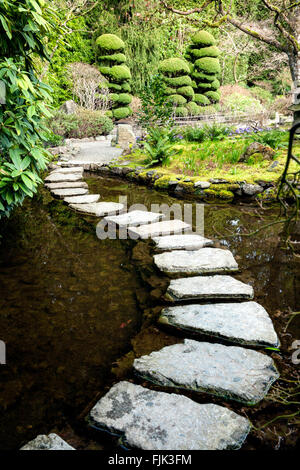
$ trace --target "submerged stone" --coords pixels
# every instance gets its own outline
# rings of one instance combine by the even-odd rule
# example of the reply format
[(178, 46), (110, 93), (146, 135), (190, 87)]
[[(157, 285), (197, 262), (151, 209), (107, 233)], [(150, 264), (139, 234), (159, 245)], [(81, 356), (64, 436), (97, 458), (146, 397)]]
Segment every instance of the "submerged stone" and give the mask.
[(249, 285), (237, 280), (230, 276), (222, 275), (217, 275), (213, 276), (200, 276), (189, 278), (190, 277), (171, 280), (170, 284), (165, 295), (166, 299), (173, 301), (194, 300), (201, 299), (205, 300), (209, 299), (213, 300), (224, 299), (230, 299), (239, 300), (252, 299), (254, 296), (253, 288)]
[(73, 203), (78, 204), (93, 203), (98, 201), (100, 197), (100, 195), (98, 194), (88, 194), (81, 196), (77, 196), (67, 197), (63, 200), (69, 204)]
[(116, 216), (112, 216), (106, 217), (105, 221), (106, 220), (115, 224), (121, 227), (132, 226), (138, 226), (147, 224), (158, 221), (164, 217), (164, 215), (159, 213), (155, 213), (146, 211), (137, 210)]
[(181, 251), (177, 250), (169, 252), (162, 253), (154, 256), (154, 264), (162, 271), (169, 274), (174, 274), (178, 273), (185, 274), (204, 274), (208, 273), (215, 274), (227, 272), (234, 272), (238, 271), (238, 265), (230, 251), (217, 248), (203, 248), (196, 251)]
[(48, 435), (39, 435), (33, 440), (29, 442), (20, 449), (21, 450), (76, 450), (62, 439), (55, 433), (52, 433)]
[(46, 183), (45, 186), (48, 189), (58, 189), (77, 188), (88, 188), (88, 184), (85, 182), (59, 182), (57, 183)]
[(66, 188), (64, 189), (59, 189), (51, 190), (51, 194), (58, 197), (63, 198), (70, 196), (82, 196), (88, 194), (88, 189), (84, 188)]
[(202, 335), (209, 335), (218, 337), (236, 343), (257, 346), (279, 347), (279, 341), (271, 320), (267, 312), (262, 306), (255, 302), (244, 302), (240, 303), (223, 303), (200, 305), (195, 304), (182, 306), (169, 307), (162, 310), (159, 320), (160, 323), (170, 325), (176, 328)]
[(167, 236), (157, 237), (153, 239), (157, 249), (166, 251), (171, 250), (195, 250), (206, 247), (213, 246), (214, 242), (213, 241), (196, 234), (187, 234), (183, 235), (173, 235)]
[(45, 182), (55, 183), (60, 182), (70, 182), (81, 181), (82, 179), (82, 174), (80, 173), (65, 173), (54, 172), (50, 175), (49, 175), (45, 178)]
[(186, 397), (175, 394), (171, 394), (150, 390), (138, 385), (123, 381), (113, 386), (107, 394), (99, 400), (90, 413), (91, 424), (99, 429), (122, 435), (121, 441), (126, 447), (147, 450), (220, 450), (240, 448), (250, 431), (250, 424), (247, 419), (224, 407), (213, 404), (199, 404)]
[(249, 404), (256, 404), (264, 398), (272, 384), (279, 376), (272, 359), (268, 356), (256, 351), (235, 346), (228, 346), (185, 339), (183, 343), (168, 346), (147, 356), (135, 359), (134, 368), (137, 373), (144, 378), (162, 386), (185, 389), (200, 392), (204, 392)]
[(156, 237), (162, 235), (169, 235), (173, 233), (181, 233), (191, 229), (191, 225), (184, 222), (180, 220), (175, 219), (175, 220), (164, 221), (138, 227), (128, 227), (129, 234), (136, 238), (140, 238), (144, 239)]
[(122, 211), (124, 209), (124, 205), (119, 203), (109, 202), (97, 202), (99, 203), (76, 204), (70, 203), (69, 207), (75, 210), (89, 215), (93, 215), (98, 217), (102, 217), (108, 215), (115, 214)]

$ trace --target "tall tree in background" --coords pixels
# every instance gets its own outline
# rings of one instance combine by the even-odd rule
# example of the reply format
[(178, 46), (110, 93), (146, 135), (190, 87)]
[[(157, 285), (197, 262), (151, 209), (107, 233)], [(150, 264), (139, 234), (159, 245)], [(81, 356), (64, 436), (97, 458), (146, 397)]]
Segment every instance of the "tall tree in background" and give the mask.
[[(294, 0), (259, 0), (255, 2), (256, 12), (261, 14), (262, 21), (259, 20), (259, 15), (253, 16), (247, 14), (247, 4), (242, 9), (238, 3), (227, 0), (205, 0), (194, 2), (197, 6), (190, 8), (191, 2), (187, 1), (165, 0), (160, 0), (163, 7), (177, 14), (187, 17), (192, 17), (194, 21), (199, 20), (201, 27), (201, 15), (208, 9), (214, 8), (216, 16), (215, 22), (209, 22), (204, 20), (204, 23), (212, 27), (218, 27), (226, 22), (228, 22), (239, 30), (255, 39), (263, 42), (278, 51), (284, 52), (288, 56), (289, 66), (293, 83), (293, 102), (294, 118), (295, 122), (300, 120), (300, 1)], [(265, 13), (264, 18), (262, 13)], [(187, 7), (188, 9), (181, 9)]]

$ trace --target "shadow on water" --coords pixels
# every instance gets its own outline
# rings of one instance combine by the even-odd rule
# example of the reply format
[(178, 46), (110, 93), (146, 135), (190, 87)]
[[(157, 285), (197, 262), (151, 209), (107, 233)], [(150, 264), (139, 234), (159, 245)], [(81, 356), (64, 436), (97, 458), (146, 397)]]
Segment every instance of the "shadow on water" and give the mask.
[[(0, 449), (15, 449), (38, 434), (75, 425), (79, 415), (116, 380), (111, 371), (113, 363), (135, 347), (135, 354), (143, 354), (152, 342), (153, 334), (158, 336), (156, 349), (168, 343), (167, 335), (150, 326), (148, 337), (145, 328), (138, 340), (143, 321), (142, 311), (149, 302), (151, 288), (131, 260), (133, 242), (114, 240), (97, 240), (95, 233), (95, 220), (75, 214), (59, 201), (53, 200), (47, 191), (41, 190), (40, 196), (17, 210), (1, 229), (2, 237), (0, 248), (0, 338), (7, 344), (7, 365), (0, 368)], [(285, 332), (290, 312), (299, 309), (299, 260), (282, 248), (280, 226), (273, 226), (251, 238), (241, 238), (240, 233), (251, 231), (276, 218), (276, 210), (264, 211), (248, 205), (211, 205), (205, 207), (205, 236), (216, 238), (232, 250), (243, 270), (237, 277), (253, 285), (256, 295), (255, 300), (261, 303), (270, 313), (282, 343), (282, 351), (273, 353), (278, 366), (292, 375), (296, 366), (292, 365), (290, 346), (295, 339), (300, 339), (299, 323), (296, 319)], [(89, 175), (88, 180), (91, 193), (100, 193), (102, 200), (118, 201), (120, 195), (128, 196), (128, 204), (141, 203), (150, 208), (151, 204), (188, 203), (158, 192), (118, 180)], [(274, 413), (285, 413), (272, 403), (266, 412), (258, 406), (250, 413), (256, 424), (272, 418)], [(273, 437), (268, 437), (272, 446), (280, 433), (288, 433), (279, 426)], [(262, 447), (258, 434), (250, 443), (250, 448)]]

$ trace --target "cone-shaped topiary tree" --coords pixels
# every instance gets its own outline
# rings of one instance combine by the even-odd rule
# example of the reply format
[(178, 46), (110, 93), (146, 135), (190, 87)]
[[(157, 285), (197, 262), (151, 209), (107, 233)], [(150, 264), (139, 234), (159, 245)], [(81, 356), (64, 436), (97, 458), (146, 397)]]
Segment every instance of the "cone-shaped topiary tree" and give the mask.
[(178, 58), (171, 58), (162, 61), (159, 66), (159, 72), (163, 75), (166, 86), (166, 93), (168, 97), (176, 107), (175, 112), (177, 116), (186, 116), (191, 113), (191, 108), (193, 107), (194, 91), (190, 74), (190, 68), (188, 64), (185, 60)]
[(97, 54), (97, 58), (100, 65), (99, 70), (109, 82), (108, 86), (111, 93), (111, 98), (113, 103), (112, 108), (112, 115), (117, 119), (122, 119), (131, 115), (132, 111), (129, 105), (132, 100), (130, 83), (131, 75), (129, 68), (125, 65), (126, 57), (124, 53), (125, 45), (121, 39), (115, 35), (111, 34), (104, 34), (96, 39)]
[(220, 100), (219, 88), (220, 84), (218, 77), (220, 73), (220, 65), (218, 57), (220, 53), (219, 49), (215, 46), (215, 39), (211, 34), (205, 31), (200, 31), (192, 37), (192, 44), (187, 49), (185, 57), (190, 63), (191, 73), (195, 95), (194, 100), (198, 106), (207, 106), (216, 103)]

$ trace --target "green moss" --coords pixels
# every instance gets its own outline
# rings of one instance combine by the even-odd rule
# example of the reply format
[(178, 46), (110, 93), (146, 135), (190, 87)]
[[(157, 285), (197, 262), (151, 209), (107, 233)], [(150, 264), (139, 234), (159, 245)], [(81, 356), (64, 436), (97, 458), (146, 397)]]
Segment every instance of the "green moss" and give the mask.
[(199, 111), (199, 107), (196, 103), (192, 101), (192, 102), (187, 103), (186, 107), (190, 115), (194, 116), (198, 115)]
[(206, 93), (205, 91), (205, 96), (209, 98), (210, 102), (215, 103), (219, 102), (220, 100), (220, 93), (219, 93), (215, 91), (207, 91)]
[(203, 192), (206, 196), (207, 198), (212, 199), (216, 198), (217, 196), (217, 192), (211, 189), (204, 189)]
[(177, 89), (177, 93), (184, 96), (188, 98), (193, 98), (194, 96), (194, 91), (192, 87), (190, 86), (184, 86)]
[(129, 68), (125, 65), (115, 65), (117, 66), (113, 66), (110, 70), (110, 74), (113, 79), (117, 81), (117, 82), (131, 79), (131, 74)]
[(126, 47), (125, 46), (124, 42), (117, 36), (113, 34), (104, 34), (99, 37), (98, 37), (96, 41), (96, 45), (102, 50), (111, 51), (115, 51), (122, 50)]
[(208, 47), (204, 47), (200, 49), (196, 48), (192, 48), (190, 51), (190, 54), (197, 58), (208, 57), (212, 57), (217, 58), (220, 54), (220, 50), (215, 46), (212, 46)]
[(154, 185), (155, 188), (162, 189), (168, 189), (169, 187), (170, 176), (168, 175), (167, 175), (160, 177), (161, 178), (155, 180)]
[(130, 108), (128, 107), (121, 107), (113, 110), (113, 114), (114, 118), (118, 119), (122, 119), (126, 118), (131, 115), (132, 112)]
[(210, 102), (209, 98), (202, 94), (195, 94), (194, 99), (195, 102), (200, 105), (205, 106), (210, 104)]
[(240, 187), (240, 185), (236, 183), (226, 183), (224, 184), (211, 184), (210, 189), (217, 191), (235, 191), (239, 189)]
[(196, 67), (202, 72), (206, 73), (207, 74), (216, 74), (220, 73), (221, 70), (219, 61), (217, 58), (209, 57), (203, 57), (205, 58), (198, 59), (195, 63)]
[(106, 61), (120, 63), (125, 63), (126, 61), (126, 56), (122, 53), (116, 53), (118, 54), (114, 54), (101, 56), (99, 58), (100, 61)]
[(192, 42), (195, 44), (203, 46), (211, 46), (215, 44), (215, 39), (211, 34), (206, 31), (203, 30), (198, 32), (192, 37)]
[(230, 191), (225, 190), (221, 190), (218, 195), (219, 198), (223, 199), (230, 200), (234, 198), (234, 194)]
[(171, 95), (170, 94), (169, 99), (173, 104), (178, 105), (184, 105), (187, 101), (183, 96), (176, 94), (175, 95)]
[(190, 86), (192, 85), (192, 81), (190, 77), (191, 76), (185, 75), (178, 77), (164, 77), (165, 82), (170, 85), (174, 87)]
[(176, 116), (180, 117), (184, 117), (188, 116), (188, 111), (186, 107), (180, 106), (176, 108), (175, 111)]
[(174, 75), (174, 76), (178, 75), (182, 73), (186, 73), (189, 74), (190, 72), (189, 66), (185, 60), (178, 58), (169, 58), (171, 59), (166, 59), (160, 63), (159, 67), (159, 71), (165, 74)]

